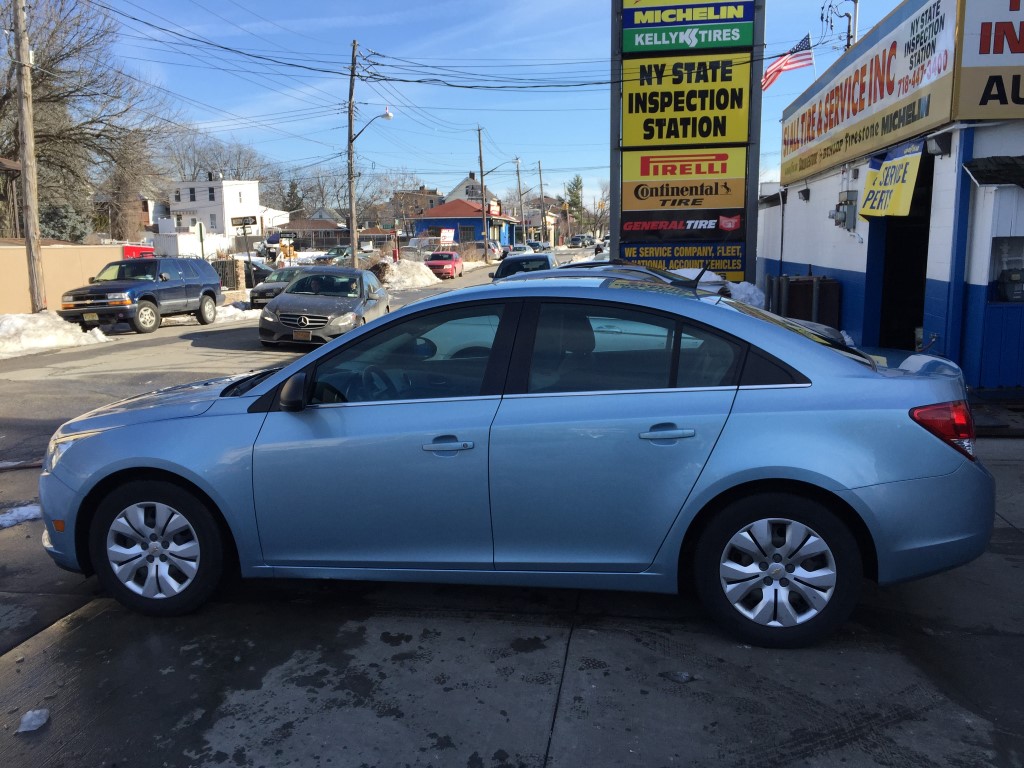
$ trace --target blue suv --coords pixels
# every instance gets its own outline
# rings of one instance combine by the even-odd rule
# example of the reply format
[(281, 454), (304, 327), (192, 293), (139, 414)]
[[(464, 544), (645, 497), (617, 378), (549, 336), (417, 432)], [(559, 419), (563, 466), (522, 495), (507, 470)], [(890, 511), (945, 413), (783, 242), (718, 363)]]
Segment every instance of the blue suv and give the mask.
[(200, 323), (205, 325), (214, 322), (217, 308), (223, 301), (220, 279), (215, 269), (205, 259), (158, 257), (125, 260), (108, 263), (85, 287), (74, 289), (63, 294), (58, 314), (64, 319), (87, 328), (99, 325), (128, 322), (137, 333), (150, 333), (160, 326), (162, 317), (170, 315), (194, 314)]

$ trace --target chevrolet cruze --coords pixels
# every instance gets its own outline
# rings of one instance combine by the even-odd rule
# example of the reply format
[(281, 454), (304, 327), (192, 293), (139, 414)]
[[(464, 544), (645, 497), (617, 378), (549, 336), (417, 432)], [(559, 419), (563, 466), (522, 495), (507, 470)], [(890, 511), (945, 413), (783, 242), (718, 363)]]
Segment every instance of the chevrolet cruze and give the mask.
[[(96, 574), (102, 586), (125, 605), (148, 614), (174, 615), (197, 609), (208, 599), (229, 562), (246, 577), (336, 578), (673, 592), (690, 585), (720, 624), (747, 643), (785, 647), (815, 642), (840, 626), (851, 612), (865, 576), (884, 586), (968, 563), (987, 547), (994, 516), (994, 480), (974, 455), (974, 429), (959, 368), (942, 359), (917, 354), (895, 369), (762, 310), (690, 289), (599, 274), (562, 278), (553, 270), (550, 279), (509, 281), (453, 292), (417, 303), (352, 331), (285, 367), (162, 390), (97, 409), (63, 425), (51, 439), (40, 481), (47, 551), (62, 568)], [(368, 483), (382, 465), (395, 469), (398, 483)]]

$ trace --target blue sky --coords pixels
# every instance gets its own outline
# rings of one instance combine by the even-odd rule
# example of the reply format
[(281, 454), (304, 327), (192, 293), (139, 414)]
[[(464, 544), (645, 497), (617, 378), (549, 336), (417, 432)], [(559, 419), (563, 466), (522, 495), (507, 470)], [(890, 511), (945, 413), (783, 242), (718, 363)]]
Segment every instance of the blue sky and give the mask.
[[(306, 0), (177, 0), (171, 3), (143, 0), (97, 0), (113, 10), (124, 31), (116, 47), (126, 69), (163, 90), (180, 109), (182, 120), (192, 121), (223, 139), (249, 143), (270, 158), (301, 168), (336, 161), (346, 151), (348, 72), (353, 38), (380, 80), (356, 83), (357, 130), (387, 107), (396, 117), (391, 121), (378, 120), (358, 138), (355, 148), (366, 173), (410, 172), (444, 193), (479, 166), (477, 125), (483, 129), (483, 158), (489, 187), (501, 193), (516, 186), (514, 158), (519, 157), (524, 190), (536, 190), (541, 162), (545, 192), (560, 193), (563, 184), (579, 172), (588, 204), (609, 177), (609, 99), (610, 1), (601, 0), (517, 0), (508, 4), (442, 0), (314, 1)], [(836, 18), (834, 33), (815, 49), (816, 67), (785, 73), (764, 95), (762, 133), (762, 180), (777, 178), (781, 111), (839, 56), (847, 19)], [(782, 54), (809, 32), (816, 43), (822, 38), (821, 0), (767, 0), (766, 56)], [(894, 8), (894, 0), (861, 0), (859, 28), (862, 34)], [(853, 12), (853, 0), (833, 0), (840, 13)], [(414, 80), (442, 80), (472, 87), (458, 88)], [(515, 84), (519, 89), (480, 87)]]

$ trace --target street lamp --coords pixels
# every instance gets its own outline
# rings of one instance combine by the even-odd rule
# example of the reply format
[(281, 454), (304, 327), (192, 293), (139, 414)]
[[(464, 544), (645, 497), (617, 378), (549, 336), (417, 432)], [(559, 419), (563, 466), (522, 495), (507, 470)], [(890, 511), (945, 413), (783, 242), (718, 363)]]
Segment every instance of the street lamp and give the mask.
[(385, 112), (370, 119), (358, 132), (354, 132), (354, 105), (352, 101), (353, 94), (350, 89), (347, 150), (348, 156), (348, 191), (349, 195), (350, 237), (352, 266), (358, 269), (358, 230), (355, 193), (354, 151), (354, 142), (371, 123), (380, 118), (391, 120), (394, 116), (386, 106)]

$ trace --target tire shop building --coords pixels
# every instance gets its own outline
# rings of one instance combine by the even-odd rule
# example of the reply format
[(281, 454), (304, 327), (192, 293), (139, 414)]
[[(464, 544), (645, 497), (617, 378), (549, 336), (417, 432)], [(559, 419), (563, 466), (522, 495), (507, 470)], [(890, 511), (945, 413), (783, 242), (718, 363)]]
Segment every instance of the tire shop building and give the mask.
[(779, 312), (788, 300), (805, 303), (812, 275), (816, 318), (839, 325), (857, 344), (940, 354), (961, 364), (969, 387), (1024, 387), (1024, 5), (1021, 0), (905, 0), (836, 62), (783, 112), (781, 186), (761, 194), (758, 235), (757, 282), (765, 287), (769, 306)]

